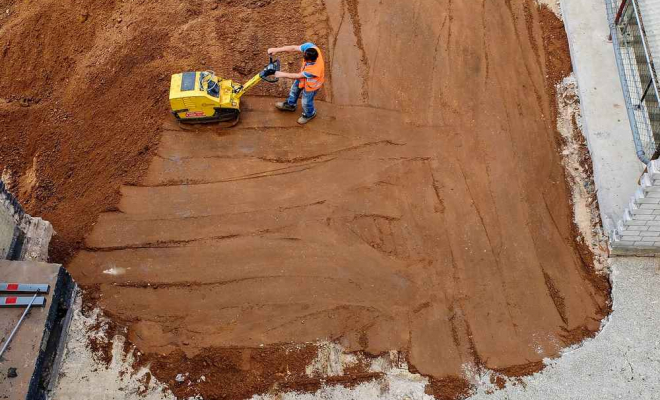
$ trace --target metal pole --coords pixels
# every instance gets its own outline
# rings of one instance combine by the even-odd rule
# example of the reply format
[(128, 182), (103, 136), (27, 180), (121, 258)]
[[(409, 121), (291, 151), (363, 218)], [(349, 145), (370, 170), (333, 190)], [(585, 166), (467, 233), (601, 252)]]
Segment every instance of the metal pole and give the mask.
[(647, 94), (648, 94), (648, 90), (649, 90), (652, 84), (652, 80), (649, 80), (649, 83), (647, 85), (642, 97), (641, 96), (640, 103), (640, 108), (641, 106), (641, 105), (644, 101)]
[(2, 360), (2, 356), (7, 348), (13, 337), (24, 319), (29, 311), (34, 301), (39, 293), (38, 291), (37, 291), (32, 298), (18, 322), (14, 328), (0, 351), (0, 360)]
[(627, 1), (628, 0), (622, 0), (617, 13), (614, 22), (617, 26), (622, 15), (622, 13), (626, 5)]
[[(619, 7), (614, 21), (614, 25), (618, 25), (620, 19), (622, 15), (622, 13), (626, 5), (627, 1), (628, 0), (622, 0)], [(612, 41), (612, 32), (610, 29), (610, 33), (607, 40)]]

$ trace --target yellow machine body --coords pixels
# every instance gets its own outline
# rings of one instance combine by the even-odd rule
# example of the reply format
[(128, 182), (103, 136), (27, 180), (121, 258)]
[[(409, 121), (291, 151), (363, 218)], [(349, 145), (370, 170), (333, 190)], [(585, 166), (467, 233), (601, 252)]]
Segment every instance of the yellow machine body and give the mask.
[(235, 83), (231, 80), (218, 77), (211, 71), (198, 71), (196, 72), (185, 72), (172, 75), (169, 97), (172, 113), (180, 122), (189, 123), (199, 123), (225, 121), (237, 121), (240, 111), (240, 97), (249, 89), (261, 81), (261, 77), (257, 75), (243, 85)]

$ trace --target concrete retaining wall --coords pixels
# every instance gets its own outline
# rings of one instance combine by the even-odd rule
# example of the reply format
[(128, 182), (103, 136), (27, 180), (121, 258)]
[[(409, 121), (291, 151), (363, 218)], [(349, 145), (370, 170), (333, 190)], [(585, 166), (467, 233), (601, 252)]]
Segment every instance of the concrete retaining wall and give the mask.
[(0, 180), (0, 259), (19, 260), (47, 261), (48, 255), (48, 246), (54, 232), (51, 224), (43, 219), (32, 217), (26, 214), (16, 199), (7, 190), (3, 182)]
[(645, 256), (660, 255), (660, 161), (654, 160), (647, 165), (647, 172), (642, 175), (638, 186), (630, 202), (616, 228), (610, 236), (611, 253), (615, 255), (638, 255)]

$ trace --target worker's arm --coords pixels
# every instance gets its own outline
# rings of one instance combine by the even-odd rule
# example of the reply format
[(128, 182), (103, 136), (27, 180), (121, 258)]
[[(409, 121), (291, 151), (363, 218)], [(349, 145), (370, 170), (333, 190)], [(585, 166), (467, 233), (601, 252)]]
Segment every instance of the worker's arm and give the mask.
[(267, 51), (268, 54), (271, 55), (278, 53), (285, 52), (301, 52), (301, 46), (299, 45), (290, 45), (281, 47), (273, 48), (269, 48)]
[(284, 72), (280, 71), (276, 71), (274, 75), (275, 77), (280, 78), (300, 79), (305, 78), (305, 76), (302, 72), (294, 73)]

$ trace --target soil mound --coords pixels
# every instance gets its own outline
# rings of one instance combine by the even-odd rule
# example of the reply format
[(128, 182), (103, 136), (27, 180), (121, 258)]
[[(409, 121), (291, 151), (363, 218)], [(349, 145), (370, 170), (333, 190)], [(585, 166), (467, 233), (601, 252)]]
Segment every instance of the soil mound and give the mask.
[[(321, 30), (306, 29), (300, 19), (291, 17), (302, 13), (300, 3), (278, 0), (149, 1), (40, 0), (31, 2), (0, 1), (0, 72), (4, 78), (0, 82), (0, 167), (4, 179), (28, 211), (52, 222), (57, 232), (50, 253), (54, 262), (65, 262), (82, 244), (82, 238), (88, 233), (100, 212), (114, 209), (118, 201), (120, 184), (136, 184), (145, 171), (159, 141), (163, 120), (168, 114), (167, 92), (171, 73), (189, 70), (213, 69), (218, 74), (239, 81), (246, 81), (267, 63), (266, 48), (311, 39), (325, 46), (326, 38)], [(285, 95), (288, 91), (284, 81), (277, 85), (260, 84), (251, 94)], [(292, 57), (282, 57), (283, 66), (296, 70), (299, 61)]]

